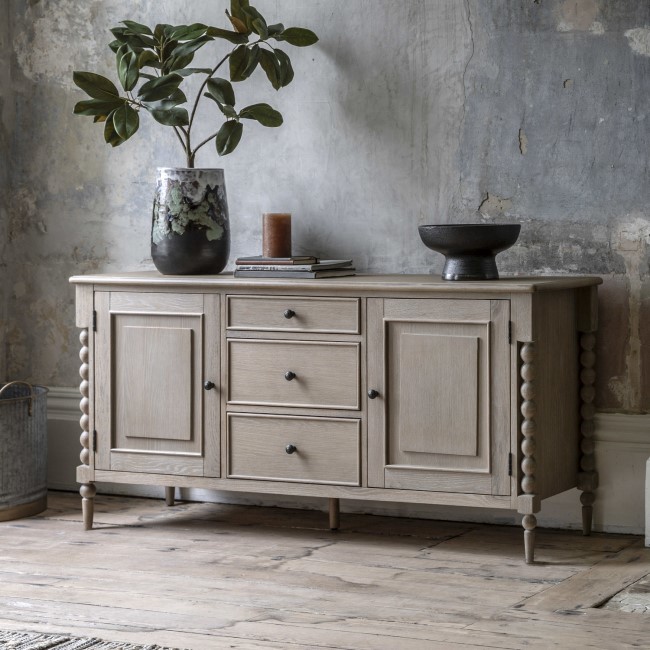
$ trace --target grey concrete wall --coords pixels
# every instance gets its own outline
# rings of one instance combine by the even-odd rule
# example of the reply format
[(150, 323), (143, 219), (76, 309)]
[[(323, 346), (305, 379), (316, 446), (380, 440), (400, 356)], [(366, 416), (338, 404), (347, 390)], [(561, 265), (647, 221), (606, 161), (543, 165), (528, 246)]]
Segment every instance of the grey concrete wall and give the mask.
[[(236, 153), (220, 160), (212, 148), (203, 149), (196, 165), (225, 168), (233, 230), (233, 256), (260, 251), (260, 213), (285, 210), (294, 213), (295, 251), (354, 258), (359, 269), (380, 272), (439, 272), (442, 260), (419, 243), (417, 224), (471, 221), (523, 223), (519, 244), (498, 259), (503, 273), (597, 273), (602, 275), (598, 407), (633, 412), (650, 411), (649, 241), (650, 193), (648, 181), (648, 98), (650, 94), (650, 3), (634, 0), (259, 0), (255, 3), (269, 20), (311, 27), (322, 39), (316, 47), (291, 51), (297, 76), (293, 84), (276, 95), (259, 72), (240, 90), (240, 104), (268, 100), (284, 114), (286, 124), (276, 131), (251, 126)], [(68, 276), (86, 272), (151, 268), (148, 251), (152, 186), (156, 166), (185, 165), (173, 134), (143, 118), (141, 133), (117, 150), (103, 144), (100, 127), (71, 113), (81, 94), (71, 83), (72, 69), (88, 69), (113, 75), (108, 28), (125, 18), (148, 22), (204, 22), (223, 26), (226, 2), (162, 0), (131, 3), (124, 0), (8, 0), (13, 54), (12, 86), (16, 96), (16, 122), (7, 145), (12, 192), (8, 205), (9, 306), (7, 376), (28, 377), (53, 385), (77, 384), (77, 341)], [(208, 133), (210, 112), (201, 117)]]

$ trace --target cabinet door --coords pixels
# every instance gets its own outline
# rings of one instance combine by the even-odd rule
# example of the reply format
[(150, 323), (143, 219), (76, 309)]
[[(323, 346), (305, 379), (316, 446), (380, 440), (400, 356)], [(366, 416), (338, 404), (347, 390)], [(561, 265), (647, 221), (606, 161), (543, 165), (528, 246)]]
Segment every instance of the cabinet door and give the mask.
[[(97, 292), (94, 299), (97, 316), (95, 383), (97, 442), (96, 468), (106, 470), (198, 476), (219, 476), (219, 411), (220, 397), (219, 374), (219, 297), (214, 295), (122, 292)], [(202, 387), (205, 380), (213, 381), (216, 387), (207, 391)]]
[(378, 390), (379, 396), (368, 401), (368, 484), (377, 487), (499, 495), (510, 494), (508, 467), (510, 447), (510, 358), (508, 336), (509, 300), (369, 299), (368, 304), (368, 388)]

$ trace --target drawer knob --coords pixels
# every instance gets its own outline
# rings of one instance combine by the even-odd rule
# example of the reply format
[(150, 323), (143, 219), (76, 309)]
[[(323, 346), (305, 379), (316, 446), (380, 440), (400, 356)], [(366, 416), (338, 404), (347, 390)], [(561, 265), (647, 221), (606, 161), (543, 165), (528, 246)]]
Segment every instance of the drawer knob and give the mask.
[(286, 453), (290, 455), (298, 451), (296, 446), (292, 444), (288, 444), (285, 448)]
[(291, 381), (296, 378), (296, 374), (292, 371), (287, 371), (284, 376), (287, 381)]
[(291, 309), (288, 309), (284, 311), (284, 316), (286, 319), (290, 319), (294, 317), (296, 312)]
[(215, 388), (215, 383), (209, 380), (206, 380), (203, 385), (204, 389), (207, 391), (211, 390)]
[(369, 399), (375, 399), (379, 396), (379, 392), (378, 391), (374, 389), (370, 389), (367, 394)]

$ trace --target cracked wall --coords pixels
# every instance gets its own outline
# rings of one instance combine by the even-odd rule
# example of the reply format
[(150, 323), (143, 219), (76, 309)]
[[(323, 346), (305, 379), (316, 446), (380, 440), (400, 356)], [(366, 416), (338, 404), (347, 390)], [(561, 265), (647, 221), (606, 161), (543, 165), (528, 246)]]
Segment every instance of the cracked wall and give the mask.
[[(239, 89), (241, 104), (267, 100), (285, 115), (281, 129), (249, 128), (235, 154), (222, 159), (206, 148), (197, 165), (224, 167), (233, 229), (232, 257), (260, 250), (260, 213), (285, 210), (293, 213), (295, 252), (354, 258), (359, 269), (376, 272), (440, 272), (443, 260), (420, 244), (417, 224), (471, 221), (523, 223), (519, 244), (498, 258), (505, 273), (597, 273), (605, 280), (600, 296), (598, 407), (635, 413), (650, 410), (650, 328), (648, 134), (647, 112), (650, 93), (650, 3), (633, 0), (403, 0), (256, 0), (267, 19), (312, 27), (322, 38), (316, 48), (290, 50), (297, 76), (292, 85), (276, 94), (260, 73)], [(115, 151), (103, 144), (98, 126), (72, 115), (72, 107), (82, 96), (71, 82), (72, 69), (89, 69), (113, 76), (108, 29), (125, 18), (146, 22), (223, 24), (224, 0), (145, 0), (135, 5), (124, 0), (10, 0), (1, 6), (11, 19), (0, 26), (0, 51), (7, 48), (7, 30), (11, 28), (11, 83), (0, 71), (0, 101), (14, 93), (15, 116), (4, 111), (0, 143), (12, 165), (0, 167), (12, 189), (0, 208), (7, 246), (4, 252), (7, 350), (5, 377), (28, 377), (52, 385), (77, 385), (78, 346), (69, 276), (83, 272), (149, 269), (150, 206), (156, 167), (185, 164), (171, 133), (143, 118), (141, 132)]]

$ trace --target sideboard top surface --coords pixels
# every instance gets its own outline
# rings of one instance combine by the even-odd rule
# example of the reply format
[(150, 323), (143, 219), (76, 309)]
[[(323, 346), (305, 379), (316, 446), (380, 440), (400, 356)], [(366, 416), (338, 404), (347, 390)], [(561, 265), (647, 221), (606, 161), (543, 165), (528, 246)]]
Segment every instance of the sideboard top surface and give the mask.
[(525, 293), (580, 288), (602, 284), (602, 278), (595, 276), (544, 276), (528, 277), (512, 276), (493, 281), (446, 281), (435, 275), (383, 274), (358, 274), (350, 277), (315, 279), (257, 278), (234, 278), (231, 273), (200, 276), (178, 276), (162, 275), (156, 271), (140, 271), (124, 273), (74, 276), (69, 281), (74, 284), (86, 284), (110, 287), (156, 287), (204, 289), (241, 289), (255, 287), (264, 287), (276, 289), (322, 290), (371, 291), (383, 290), (392, 291), (406, 290), (439, 293), (479, 292), (486, 293)]

